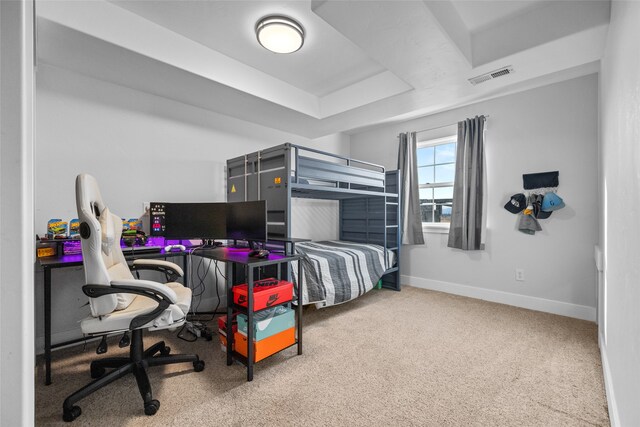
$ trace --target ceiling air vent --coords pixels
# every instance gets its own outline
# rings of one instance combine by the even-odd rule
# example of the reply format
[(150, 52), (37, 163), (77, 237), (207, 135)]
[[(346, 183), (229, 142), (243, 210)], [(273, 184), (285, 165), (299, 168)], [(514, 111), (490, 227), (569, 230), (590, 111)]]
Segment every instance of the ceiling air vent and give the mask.
[(514, 70), (512, 66), (507, 66), (497, 70), (487, 73), (468, 79), (469, 82), (474, 86), (481, 83), (506, 75), (514, 73)]

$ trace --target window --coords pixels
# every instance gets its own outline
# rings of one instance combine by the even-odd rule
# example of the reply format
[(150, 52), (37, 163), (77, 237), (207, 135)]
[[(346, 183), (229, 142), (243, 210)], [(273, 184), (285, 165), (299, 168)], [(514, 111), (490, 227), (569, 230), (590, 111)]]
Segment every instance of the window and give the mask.
[(448, 137), (418, 142), (417, 157), (419, 188), (419, 195), (421, 207), (423, 225), (449, 224), (451, 220), (453, 193), (453, 189), (455, 174), (456, 148), (457, 135)]

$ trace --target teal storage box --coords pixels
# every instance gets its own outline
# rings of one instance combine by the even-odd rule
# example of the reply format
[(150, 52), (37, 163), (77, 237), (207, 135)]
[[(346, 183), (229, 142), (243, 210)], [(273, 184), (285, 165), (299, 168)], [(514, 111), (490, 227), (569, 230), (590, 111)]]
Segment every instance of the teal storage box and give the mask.
[[(295, 315), (294, 310), (286, 306), (279, 306), (254, 314), (254, 341), (259, 341), (288, 329), (295, 327)], [(238, 328), (238, 332), (246, 336), (247, 334), (247, 316), (243, 314), (238, 314), (237, 318)]]

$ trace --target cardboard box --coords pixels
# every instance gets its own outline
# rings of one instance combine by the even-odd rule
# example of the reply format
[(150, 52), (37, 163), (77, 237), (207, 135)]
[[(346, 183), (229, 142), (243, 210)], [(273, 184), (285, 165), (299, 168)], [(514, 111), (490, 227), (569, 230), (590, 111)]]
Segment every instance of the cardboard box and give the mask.
[[(295, 327), (295, 313), (291, 308), (284, 306), (280, 306), (267, 310), (263, 311), (254, 315), (253, 328), (254, 340), (259, 341), (288, 329)], [(243, 314), (238, 314), (238, 332), (246, 336), (247, 334), (247, 316)]]
[[(226, 322), (227, 316), (223, 315), (218, 318), (218, 323), (219, 333), (224, 336), (226, 337)], [(232, 333), (238, 332), (237, 317), (238, 312), (234, 312), (232, 315)]]
[(47, 224), (47, 237), (52, 239), (59, 238), (66, 238), (68, 230), (68, 223), (59, 219), (50, 219)]
[[(218, 335), (221, 345), (221, 349), (225, 354), (227, 350), (227, 337), (219, 333)], [(235, 350), (235, 342), (234, 344), (231, 350)]]
[[(278, 281), (274, 279), (266, 279), (254, 283), (253, 295), (254, 299), (254, 311), (256, 311), (286, 302), (291, 301), (293, 297), (293, 283), (285, 281)], [(233, 286), (233, 293), (234, 303), (244, 307), (248, 307), (248, 288), (247, 284)], [(259, 286), (260, 282), (266, 282), (273, 281), (278, 283), (272, 286)]]
[[(271, 336), (260, 341), (253, 342), (254, 348), (254, 361), (257, 362), (295, 343), (295, 328), (291, 328)], [(247, 357), (248, 351), (248, 342), (247, 337), (238, 332), (234, 333), (235, 351), (244, 356)]]
[(80, 223), (79, 219), (75, 218), (69, 222), (69, 238), (80, 239), (79, 228), (80, 230)]
[(58, 244), (54, 242), (50, 243), (40, 242), (36, 242), (36, 249), (37, 257), (39, 258), (57, 255), (57, 250)]

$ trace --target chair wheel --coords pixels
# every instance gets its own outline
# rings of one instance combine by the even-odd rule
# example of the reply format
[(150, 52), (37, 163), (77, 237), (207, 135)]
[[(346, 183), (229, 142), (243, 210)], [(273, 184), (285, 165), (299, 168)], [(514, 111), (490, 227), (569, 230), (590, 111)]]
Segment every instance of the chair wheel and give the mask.
[(170, 354), (171, 350), (172, 349), (168, 346), (164, 346), (160, 351), (160, 354), (163, 356), (168, 356)]
[(146, 415), (151, 416), (155, 414), (158, 410), (160, 406), (160, 402), (154, 399), (144, 404), (144, 411)]
[(63, 410), (63, 420), (66, 422), (71, 422), (81, 415), (81, 408), (78, 406), (73, 406), (69, 409), (65, 408)]
[(205, 364), (206, 363), (202, 360), (198, 360), (193, 362), (194, 371), (196, 372), (200, 372), (204, 370)]
[(101, 377), (105, 374), (106, 370), (104, 367), (93, 367), (92, 365), (91, 370), (91, 378), (96, 379)]

